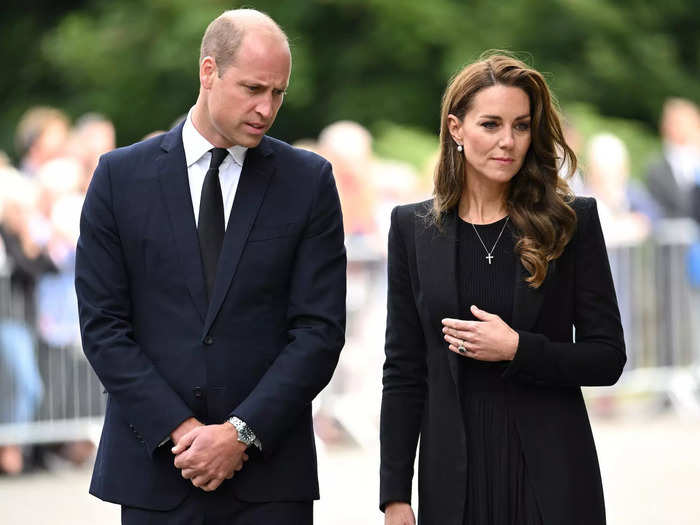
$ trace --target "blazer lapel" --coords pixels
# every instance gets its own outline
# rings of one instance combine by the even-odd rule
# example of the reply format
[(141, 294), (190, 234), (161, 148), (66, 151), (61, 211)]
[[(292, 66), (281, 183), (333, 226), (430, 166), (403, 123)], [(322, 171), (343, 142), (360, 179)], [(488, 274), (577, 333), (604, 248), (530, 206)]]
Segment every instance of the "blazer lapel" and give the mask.
[(431, 319), (435, 325), (435, 330), (444, 346), (452, 376), (459, 395), (460, 376), (459, 371), (459, 356), (448, 350), (441, 333), (442, 327), (441, 320), (446, 317), (457, 318), (465, 318), (459, 307), (456, 271), (456, 211), (452, 210), (445, 214), (441, 231), (432, 225), (426, 226), (425, 219), (420, 216), (415, 216), (415, 241), (417, 256), (417, 265), (420, 282), (420, 287), (430, 314)]
[(166, 134), (161, 145), (163, 152), (156, 160), (158, 168), (160, 185), (164, 196), (172, 231), (176, 242), (176, 247), (180, 257), (185, 280), (192, 299), (203, 321), (207, 311), (207, 303), (205, 285), (199, 248), (198, 237), (188, 180), (188, 176), (182, 137), (182, 123)]
[(274, 164), (270, 158), (272, 151), (264, 137), (262, 142), (255, 148), (248, 150), (241, 173), (239, 182), (227, 226), (210, 303), (206, 316), (204, 331), (204, 336), (208, 333), (215, 320), (230, 286), (250, 231), (256, 218), (265, 194), (274, 172)]

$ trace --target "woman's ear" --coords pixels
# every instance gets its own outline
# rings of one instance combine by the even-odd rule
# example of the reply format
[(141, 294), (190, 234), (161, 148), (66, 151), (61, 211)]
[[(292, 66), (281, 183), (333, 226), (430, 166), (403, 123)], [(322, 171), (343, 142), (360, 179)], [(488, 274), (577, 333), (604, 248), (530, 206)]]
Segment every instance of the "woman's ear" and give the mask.
[(452, 137), (456, 144), (463, 144), (462, 121), (452, 114), (448, 114), (447, 120), (448, 119), (447, 123), (448, 129)]

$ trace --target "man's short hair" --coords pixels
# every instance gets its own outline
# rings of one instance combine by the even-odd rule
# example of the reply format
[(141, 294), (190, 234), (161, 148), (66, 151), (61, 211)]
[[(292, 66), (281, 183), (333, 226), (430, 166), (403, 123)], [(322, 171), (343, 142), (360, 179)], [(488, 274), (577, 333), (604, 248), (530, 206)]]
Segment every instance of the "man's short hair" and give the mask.
[(237, 9), (227, 11), (212, 21), (207, 28), (201, 43), (199, 60), (200, 64), (205, 57), (209, 56), (213, 57), (216, 63), (219, 77), (223, 75), (226, 69), (233, 63), (246, 31), (250, 26), (263, 27), (267, 26), (271, 30), (278, 32), (281, 38), (288, 42), (287, 36), (278, 24), (268, 14), (252, 9)]

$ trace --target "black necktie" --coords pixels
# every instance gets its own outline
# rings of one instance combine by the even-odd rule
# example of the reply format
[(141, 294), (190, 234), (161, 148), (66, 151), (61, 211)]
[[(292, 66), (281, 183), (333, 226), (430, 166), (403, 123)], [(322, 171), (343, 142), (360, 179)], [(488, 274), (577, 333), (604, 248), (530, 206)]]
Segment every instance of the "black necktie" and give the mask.
[(225, 233), (225, 219), (222, 194), (219, 179), (219, 167), (228, 154), (227, 150), (223, 148), (212, 148), (211, 153), (211, 162), (204, 179), (200, 201), (198, 224), (199, 243), (209, 301), (211, 299), (216, 273), (218, 261)]

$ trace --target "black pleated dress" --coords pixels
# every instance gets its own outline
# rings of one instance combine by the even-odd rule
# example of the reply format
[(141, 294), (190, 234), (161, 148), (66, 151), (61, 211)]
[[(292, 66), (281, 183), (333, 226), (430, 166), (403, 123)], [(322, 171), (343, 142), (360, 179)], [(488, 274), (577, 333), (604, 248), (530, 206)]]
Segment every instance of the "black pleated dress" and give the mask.
[[(508, 362), (490, 363), (465, 357), (461, 361), (462, 406), (467, 442), (467, 488), (464, 525), (543, 525), (530, 481), (515, 423), (509, 409), (505, 393), (505, 384), (501, 376)], [(495, 223), (475, 226), (458, 218), (457, 245), (456, 251), (460, 306), (463, 319), (476, 320), (470, 312), (470, 305), (474, 304), (481, 309), (499, 315), (506, 323), (511, 324), (514, 296), (516, 261), (512, 226), (505, 218)], [(492, 254), (491, 265), (486, 257), (487, 252), (474, 231), (475, 227), (488, 250), (492, 248), (505, 224), (505, 229)]]

